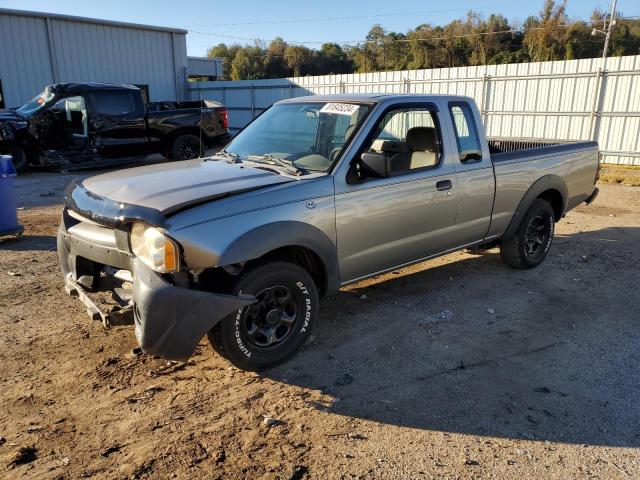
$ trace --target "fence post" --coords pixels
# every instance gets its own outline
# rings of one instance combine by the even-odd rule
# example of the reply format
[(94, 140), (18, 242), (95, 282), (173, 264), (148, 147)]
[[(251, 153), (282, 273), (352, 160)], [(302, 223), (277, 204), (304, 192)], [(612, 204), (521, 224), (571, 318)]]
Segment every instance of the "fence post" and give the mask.
[(600, 124), (601, 120), (600, 109), (603, 100), (604, 88), (604, 81), (607, 71), (599, 68), (596, 74), (596, 85), (594, 90), (594, 94), (592, 107), (590, 121), (590, 139), (596, 142), (599, 135)]
[(409, 78), (405, 76), (404, 81), (405, 89), (405, 93), (410, 93), (411, 91), (411, 82)]
[(222, 96), (222, 104), (226, 106), (226, 95), (225, 86), (223, 85), (221, 86)]
[(482, 78), (481, 100), (480, 109), (481, 114), (483, 123), (486, 131), (487, 127), (487, 118), (488, 117), (487, 110), (487, 106), (489, 103), (489, 98), (490, 93), (489, 84), (491, 77), (485, 73)]
[(345, 82), (341, 80), (338, 85), (339, 87), (339, 91), (342, 95), (343, 94), (346, 92), (346, 87)]
[(255, 118), (255, 95), (254, 84), (250, 85), (250, 89), (251, 109), (251, 117), (252, 119)]

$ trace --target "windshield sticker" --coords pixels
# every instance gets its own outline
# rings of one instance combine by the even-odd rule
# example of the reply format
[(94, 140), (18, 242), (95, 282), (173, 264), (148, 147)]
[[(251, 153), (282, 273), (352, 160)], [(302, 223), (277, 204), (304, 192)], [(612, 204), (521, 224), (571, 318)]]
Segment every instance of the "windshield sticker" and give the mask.
[(319, 112), (323, 113), (336, 114), (341, 115), (345, 115), (350, 116), (356, 112), (360, 107), (359, 105), (350, 104), (342, 103), (326, 103)]

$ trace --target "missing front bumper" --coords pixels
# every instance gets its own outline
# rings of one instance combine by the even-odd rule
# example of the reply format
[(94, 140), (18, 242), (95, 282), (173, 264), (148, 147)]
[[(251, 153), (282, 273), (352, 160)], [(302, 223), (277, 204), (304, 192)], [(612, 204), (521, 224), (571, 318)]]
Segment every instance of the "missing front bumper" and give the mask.
[(221, 320), (235, 311), (256, 301), (252, 296), (233, 296), (183, 288), (172, 285), (140, 262), (136, 260), (134, 264), (134, 285), (133, 289), (135, 330), (136, 337), (141, 348), (147, 353), (174, 360), (183, 359), (190, 356), (203, 336)]
[[(133, 275), (133, 297), (131, 305), (135, 324), (135, 333), (138, 343), (144, 352), (172, 360), (180, 360), (188, 358), (193, 352), (203, 336), (221, 320), (235, 311), (256, 301), (252, 296), (236, 296), (213, 293), (177, 286), (172, 284), (138, 260), (129, 257), (130, 268)], [(100, 266), (107, 257), (98, 245), (89, 245), (86, 241), (71, 237), (62, 227), (58, 235), (58, 253), (67, 291), (71, 294), (76, 294), (84, 303), (90, 316), (97, 319), (101, 318), (105, 324), (109, 324), (109, 314), (104, 312), (92, 301), (85, 288), (83, 272), (87, 270), (87, 262)]]

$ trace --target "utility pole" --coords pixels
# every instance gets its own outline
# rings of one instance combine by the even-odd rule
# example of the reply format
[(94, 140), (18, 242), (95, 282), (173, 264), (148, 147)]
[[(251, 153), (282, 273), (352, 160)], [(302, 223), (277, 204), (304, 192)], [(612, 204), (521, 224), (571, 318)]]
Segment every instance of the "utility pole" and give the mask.
[(608, 23), (606, 17), (604, 20), (603, 29), (601, 30), (594, 28), (592, 31), (592, 37), (600, 33), (605, 35), (605, 40), (602, 57), (603, 61), (606, 61), (608, 50), (609, 43), (612, 29), (616, 24), (616, 10), (617, 0), (612, 0), (611, 10), (609, 19)]

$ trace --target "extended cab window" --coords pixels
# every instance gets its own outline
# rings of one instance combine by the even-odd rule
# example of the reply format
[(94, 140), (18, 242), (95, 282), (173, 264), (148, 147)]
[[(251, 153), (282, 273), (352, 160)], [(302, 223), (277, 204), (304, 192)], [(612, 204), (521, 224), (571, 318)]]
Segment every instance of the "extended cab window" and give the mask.
[(461, 162), (477, 161), (482, 159), (482, 152), (481, 145), (472, 111), (470, 107), (467, 103), (450, 103), (450, 110), (453, 121), (459, 155)]
[(99, 115), (115, 117), (128, 116), (139, 111), (137, 99), (135, 92), (125, 91), (101, 91), (93, 93), (94, 107)]
[(390, 158), (391, 174), (396, 175), (419, 169), (435, 167), (439, 163), (440, 157), (439, 141), (440, 137), (437, 124), (434, 120), (434, 113), (426, 108), (419, 107), (417, 108), (405, 108), (391, 110), (384, 116), (375, 129), (373, 138), (366, 151), (385, 154)]

